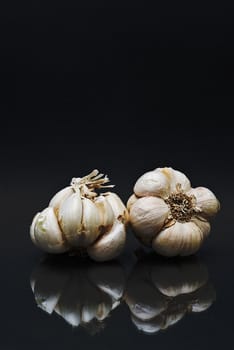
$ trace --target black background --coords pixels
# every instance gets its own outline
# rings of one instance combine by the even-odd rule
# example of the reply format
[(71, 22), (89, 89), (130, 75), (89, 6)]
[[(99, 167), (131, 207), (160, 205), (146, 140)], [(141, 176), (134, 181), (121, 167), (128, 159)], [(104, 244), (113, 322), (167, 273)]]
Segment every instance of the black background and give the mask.
[[(87, 347), (107, 348), (154, 346), (186, 348), (219, 348), (232, 340), (233, 324), (233, 223), (233, 129), (230, 125), (233, 114), (233, 2), (185, 1), (177, 2), (117, 1), (46, 1), (23, 2), (10, 1), (1, 4), (1, 121), (1, 246), (1, 291), (2, 309), (0, 343), (4, 349), (29, 348), (68, 348)], [(186, 173), (194, 186), (202, 185), (211, 188), (220, 200), (222, 209), (213, 223), (211, 235), (199, 255), (208, 268), (217, 293), (217, 301), (208, 312), (188, 318), (169, 330), (150, 337), (138, 333), (132, 324), (126, 306), (121, 306), (109, 320), (107, 329), (93, 338), (82, 330), (74, 330), (56, 316), (50, 317), (37, 308), (29, 285), (30, 273), (44, 255), (31, 244), (29, 237), (29, 225), (34, 214), (46, 206), (52, 195), (59, 189), (65, 187), (73, 176), (83, 175), (96, 168), (108, 174), (122, 199), (126, 202), (138, 177), (144, 172), (159, 166), (171, 166)], [(123, 259), (129, 270), (134, 261), (132, 253), (137, 244), (129, 231), (128, 243)]]

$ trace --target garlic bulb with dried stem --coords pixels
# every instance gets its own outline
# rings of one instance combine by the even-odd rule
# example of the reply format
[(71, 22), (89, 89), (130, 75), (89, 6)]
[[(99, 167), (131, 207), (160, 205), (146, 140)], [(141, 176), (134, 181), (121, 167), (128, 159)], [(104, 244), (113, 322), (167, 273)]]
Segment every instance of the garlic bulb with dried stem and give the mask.
[(138, 179), (134, 187), (134, 193), (129, 199), (127, 205), (130, 215), (130, 221), (136, 235), (145, 245), (150, 246), (159, 254), (166, 256), (173, 256), (180, 255), (184, 256), (194, 254), (200, 247), (210, 231), (210, 226), (208, 219), (216, 214), (220, 207), (219, 202), (213, 193), (208, 189), (204, 187), (191, 188), (190, 180), (181, 172), (168, 167), (155, 169), (146, 173)]
[(126, 208), (120, 198), (114, 192), (106, 192), (99, 195), (94, 191), (98, 189), (114, 187), (111, 185), (106, 185), (109, 181), (108, 177), (98, 173), (98, 170), (94, 170), (88, 175), (81, 178), (73, 178), (70, 185), (57, 193), (51, 200), (48, 207), (34, 217), (30, 230), (31, 240), (43, 250), (50, 253), (61, 253), (69, 251), (74, 252), (81, 249), (86, 251), (91, 258), (98, 261), (104, 261), (112, 259), (119, 255), (122, 251), (124, 247), (126, 238), (125, 225), (128, 219), (128, 213)]

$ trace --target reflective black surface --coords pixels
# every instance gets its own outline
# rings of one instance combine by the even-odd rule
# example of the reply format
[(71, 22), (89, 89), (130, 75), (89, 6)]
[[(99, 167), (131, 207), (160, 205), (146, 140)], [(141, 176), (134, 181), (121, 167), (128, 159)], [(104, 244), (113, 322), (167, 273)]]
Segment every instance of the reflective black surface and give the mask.
[[(1, 150), (2, 160), (1, 223), (2, 227), (1, 274), (2, 281), (1, 295), (2, 305), (1, 338), (0, 342), (2, 347), (8, 349), (23, 348), (74, 348), (78, 346), (104, 348), (134, 347), (139, 350), (143, 346), (152, 346), (175, 347), (186, 349), (208, 348), (219, 349), (223, 343), (232, 341), (233, 321), (233, 237), (232, 160), (229, 152), (220, 152), (216, 144), (214, 154), (209, 147), (209, 152), (159, 150), (156, 144), (105, 145), (106, 152), (101, 145), (78, 144), (74, 146), (66, 144), (59, 145), (3, 146)], [(116, 185), (115, 190), (126, 202), (135, 180), (143, 171), (162, 165), (169, 164), (186, 172), (195, 187), (201, 184), (212, 189), (220, 200), (222, 209), (212, 223), (211, 234), (198, 254), (188, 259), (163, 259), (144, 251), (128, 229), (127, 245), (124, 254), (116, 261), (110, 263), (98, 264), (83, 258), (69, 257), (51, 257), (38, 250), (31, 242), (29, 236), (29, 226), (35, 212), (45, 207), (53, 193), (67, 184), (74, 175), (84, 174), (95, 167), (107, 173)]]

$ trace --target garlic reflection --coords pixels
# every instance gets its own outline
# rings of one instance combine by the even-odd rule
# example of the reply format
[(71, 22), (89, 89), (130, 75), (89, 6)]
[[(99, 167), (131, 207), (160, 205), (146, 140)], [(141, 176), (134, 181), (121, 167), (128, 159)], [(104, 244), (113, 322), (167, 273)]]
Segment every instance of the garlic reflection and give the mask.
[(120, 303), (122, 298), (125, 284), (125, 279), (123, 270), (120, 264), (115, 262), (101, 264), (85, 260), (77, 262), (75, 258), (69, 257), (55, 257), (46, 260), (39, 264), (33, 272), (31, 278), (31, 287), (37, 304), (41, 309), (50, 314), (55, 312), (63, 318), (66, 322), (75, 327), (83, 326), (92, 334), (97, 332), (105, 326), (103, 322)]
[(208, 280), (209, 278), (206, 266), (195, 257), (191, 257), (184, 260), (167, 260), (157, 259), (150, 254), (137, 263), (128, 281), (125, 297), (125, 301), (130, 309), (132, 320), (138, 330), (148, 334), (152, 334), (169, 327), (181, 320), (187, 313), (196, 312), (201, 312), (209, 308), (215, 300), (215, 290)]

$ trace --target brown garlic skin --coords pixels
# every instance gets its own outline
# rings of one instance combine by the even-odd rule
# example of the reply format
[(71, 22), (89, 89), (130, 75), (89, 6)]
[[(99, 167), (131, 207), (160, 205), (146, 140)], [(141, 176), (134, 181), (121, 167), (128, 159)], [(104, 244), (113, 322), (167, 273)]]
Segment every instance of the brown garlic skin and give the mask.
[(70, 252), (74, 253), (81, 249), (87, 253), (91, 258), (97, 261), (106, 261), (116, 258), (122, 251), (125, 245), (126, 235), (126, 231), (125, 226), (128, 220), (128, 211), (119, 197), (114, 192), (106, 192), (98, 195), (95, 190), (114, 186), (105, 184), (110, 181), (95, 169), (92, 173), (82, 178), (72, 178), (71, 185), (58, 192), (51, 200), (48, 207), (34, 217), (30, 230), (30, 233), (33, 243), (48, 253), (59, 253)]
[(49, 314), (56, 313), (61, 317), (69, 324), (74, 327), (84, 326), (90, 333), (96, 333), (104, 327), (103, 321), (111, 315), (112, 311), (120, 305), (125, 287), (125, 279), (124, 272), (121, 266), (118, 262), (111, 262), (104, 264), (99, 264), (87, 259), (78, 262), (75, 257), (61, 256), (55, 256), (47, 258), (43, 261), (33, 270), (30, 281), (35, 300), (37, 304), (41, 309)]
[(173, 325), (183, 318), (187, 314), (193, 312), (201, 312), (209, 308), (215, 300), (216, 296), (215, 290), (210, 283), (207, 268), (195, 257), (190, 257), (186, 260), (171, 259), (167, 260), (157, 258), (150, 253), (137, 263), (127, 282), (127, 286), (125, 296), (125, 300), (130, 310), (132, 320), (138, 330), (148, 334), (153, 334), (161, 330), (164, 330)]
[(127, 205), (131, 225), (137, 238), (144, 244), (154, 249), (158, 254), (170, 257), (179, 255), (184, 256), (191, 255), (198, 251), (210, 231), (210, 225), (208, 220), (218, 212), (220, 208), (219, 202), (215, 196), (209, 189), (202, 187), (192, 188), (189, 180), (184, 174), (179, 171), (166, 167), (153, 170), (146, 173), (138, 179), (134, 187), (134, 193), (129, 199)]

